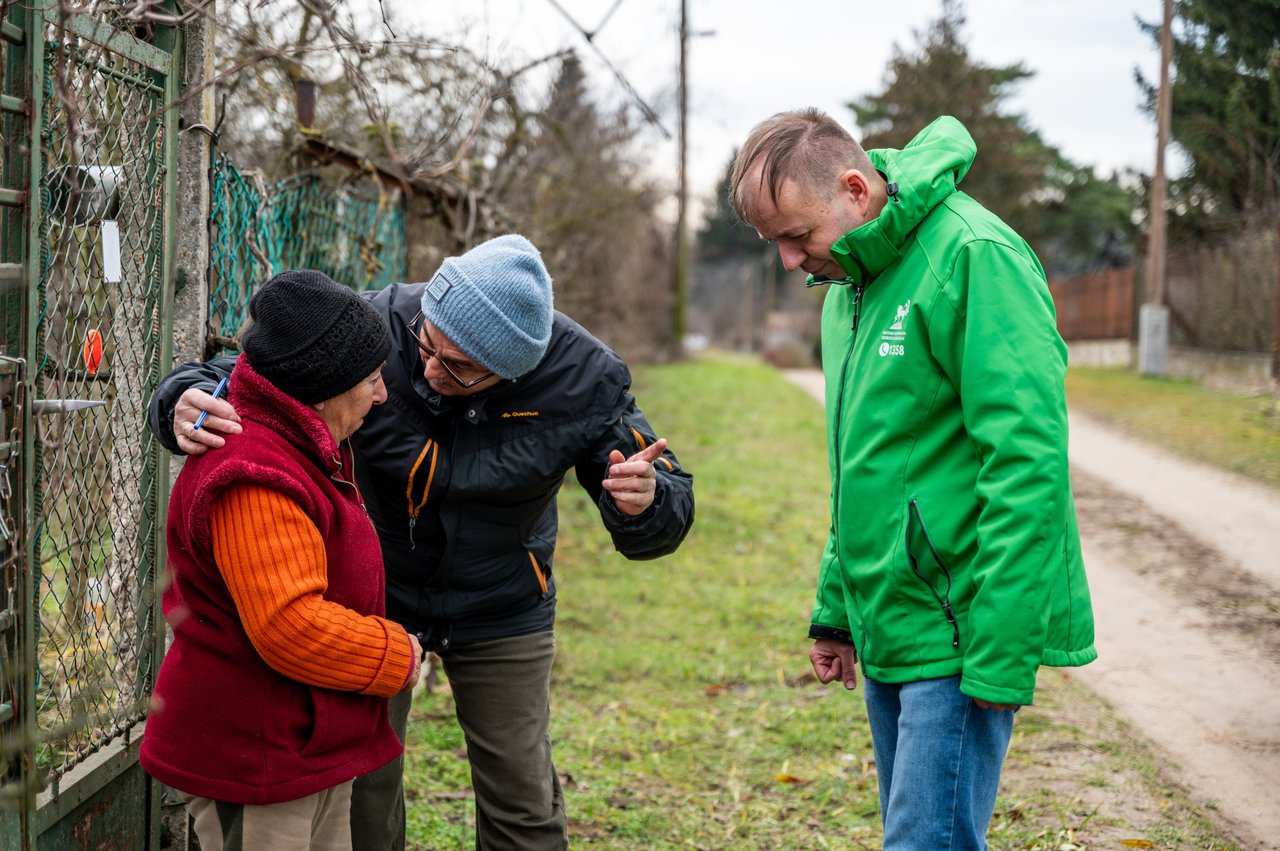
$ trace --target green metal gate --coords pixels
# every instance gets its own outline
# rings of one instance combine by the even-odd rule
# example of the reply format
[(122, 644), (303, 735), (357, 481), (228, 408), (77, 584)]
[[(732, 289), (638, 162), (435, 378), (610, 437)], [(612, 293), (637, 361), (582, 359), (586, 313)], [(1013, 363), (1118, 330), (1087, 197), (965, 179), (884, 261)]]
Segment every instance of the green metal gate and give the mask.
[(177, 30), (122, 18), (130, 4), (111, 4), (113, 11), (70, 15), (54, 0), (23, 3), (5, 3), (0, 40), (4, 53), (0, 166), (0, 838), (1, 848), (158, 848), (157, 787), (137, 766), (137, 748), (165, 638), (157, 597), (163, 561), (163, 482), (167, 481), (166, 460), (144, 426), (145, 404), (169, 361), (176, 156)]

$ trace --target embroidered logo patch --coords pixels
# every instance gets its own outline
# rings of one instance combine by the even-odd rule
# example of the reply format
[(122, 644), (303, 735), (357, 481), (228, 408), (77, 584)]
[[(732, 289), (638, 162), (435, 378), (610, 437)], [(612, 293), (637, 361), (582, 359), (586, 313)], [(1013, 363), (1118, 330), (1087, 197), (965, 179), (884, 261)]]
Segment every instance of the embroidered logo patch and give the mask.
[(452, 286), (452, 282), (447, 278), (443, 272), (438, 272), (426, 289), (426, 293), (436, 301), (441, 301)]
[(540, 416), (540, 412), (534, 411), (516, 411), (514, 412), (503, 412), (499, 417), (503, 419), (514, 418), (537, 417)]

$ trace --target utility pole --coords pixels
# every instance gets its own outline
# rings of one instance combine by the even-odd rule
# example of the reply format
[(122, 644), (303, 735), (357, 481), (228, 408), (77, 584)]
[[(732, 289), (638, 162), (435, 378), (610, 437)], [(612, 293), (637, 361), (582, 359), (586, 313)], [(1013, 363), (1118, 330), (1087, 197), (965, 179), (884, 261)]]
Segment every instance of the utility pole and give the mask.
[(1271, 373), (1274, 381), (1280, 386), (1280, 222), (1277, 222), (1277, 228), (1275, 236), (1274, 250), (1277, 268), (1276, 291), (1276, 300), (1273, 336), (1272, 363)]
[(1160, 82), (1157, 98), (1157, 140), (1155, 166), (1150, 195), (1147, 253), (1144, 278), (1145, 299), (1140, 311), (1138, 364), (1140, 372), (1147, 375), (1164, 375), (1167, 368), (1169, 325), (1169, 311), (1166, 303), (1167, 214), (1166, 210), (1167, 182), (1165, 171), (1165, 155), (1171, 120), (1170, 68), (1172, 51), (1173, 0), (1163, 0), (1163, 19), (1160, 42), (1161, 55)]
[(688, 260), (688, 243), (685, 226), (687, 190), (686, 174), (687, 162), (687, 46), (688, 34), (687, 0), (681, 0), (679, 30), (678, 89), (678, 170), (677, 211), (674, 259), (672, 322), (673, 342), (673, 353), (678, 357), (682, 354), (686, 319)]

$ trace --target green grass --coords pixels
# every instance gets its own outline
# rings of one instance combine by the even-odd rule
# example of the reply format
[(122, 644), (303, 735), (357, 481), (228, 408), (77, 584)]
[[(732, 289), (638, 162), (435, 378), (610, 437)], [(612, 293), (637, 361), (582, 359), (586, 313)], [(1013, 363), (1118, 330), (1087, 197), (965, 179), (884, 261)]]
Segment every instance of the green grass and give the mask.
[(1072, 368), (1067, 375), (1068, 405), (1184, 456), (1228, 469), (1274, 486), (1280, 486), (1280, 402), (1273, 396), (1251, 396), (1211, 391), (1187, 381), (1139, 376), (1127, 370)]
[[(560, 605), (552, 692), (554, 757), (565, 786), (572, 845), (606, 848), (802, 849), (880, 847), (876, 779), (861, 693), (817, 684), (807, 663), (805, 639), (817, 561), (826, 537), (828, 483), (820, 406), (773, 371), (752, 362), (717, 359), (637, 370), (636, 393), (651, 422), (695, 476), (698, 521), (678, 553), (657, 561), (629, 562), (614, 552), (595, 509), (572, 483), (561, 496), (561, 532), (556, 563)], [(1047, 709), (1021, 712), (1014, 747), (1020, 767), (1003, 789), (992, 837), (992, 848), (1061, 848), (1057, 835), (1102, 824), (1075, 800), (1080, 789), (1097, 789), (1099, 776), (1120, 776), (1128, 747), (1123, 732), (1107, 734), (1113, 754), (1053, 709), (1079, 704), (1078, 688), (1057, 675), (1041, 678)], [(411, 720), (407, 777), (410, 849), (472, 848), (474, 814), (462, 741), (447, 691), (420, 695)], [(1036, 766), (1044, 753), (1063, 753), (1082, 753), (1080, 775), (1047, 789)], [(1118, 829), (1140, 837), (1158, 827), (1189, 835), (1175, 793), (1164, 789), (1154, 797), (1175, 801), (1149, 826), (1126, 818)], [(1134, 797), (1133, 784), (1125, 781), (1114, 793)]]

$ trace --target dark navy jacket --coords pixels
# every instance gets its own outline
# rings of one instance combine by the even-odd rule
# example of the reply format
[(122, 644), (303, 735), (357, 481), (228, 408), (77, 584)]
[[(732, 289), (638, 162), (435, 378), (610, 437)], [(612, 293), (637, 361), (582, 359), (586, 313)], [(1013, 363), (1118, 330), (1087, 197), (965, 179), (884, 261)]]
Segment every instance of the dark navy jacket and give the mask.
[[(655, 503), (637, 518), (621, 514), (601, 487), (612, 448), (630, 456), (657, 439), (630, 392), (630, 373), (622, 359), (578, 324), (556, 312), (549, 347), (540, 364), (529, 374), (471, 397), (447, 397), (434, 393), (423, 379), (421, 357), (408, 325), (418, 311), (424, 284), (395, 284), (367, 296), (388, 321), (393, 343), (384, 372), (388, 402), (373, 408), (353, 440), (357, 461), (357, 478), (381, 541), (387, 576), (387, 615), (421, 637), (424, 648), (438, 649), (551, 629), (555, 613), (554, 553), (557, 531), (556, 495), (569, 469), (594, 500), (617, 549), (630, 559), (652, 559), (675, 551), (688, 532), (695, 516), (691, 477), (668, 450), (656, 464), (658, 475)], [(149, 427), (171, 451), (178, 451), (171, 427), (174, 406), (186, 387), (210, 389), (234, 362), (227, 357), (181, 366), (164, 379), (150, 404)]]

